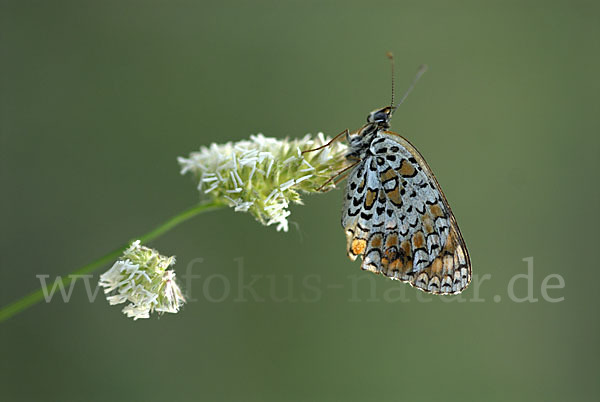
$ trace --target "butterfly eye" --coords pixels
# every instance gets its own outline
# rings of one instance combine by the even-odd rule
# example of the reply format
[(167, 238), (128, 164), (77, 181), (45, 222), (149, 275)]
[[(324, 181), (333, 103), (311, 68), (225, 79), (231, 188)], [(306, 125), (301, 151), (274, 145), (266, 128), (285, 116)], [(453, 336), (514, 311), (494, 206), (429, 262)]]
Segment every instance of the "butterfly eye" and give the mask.
[(383, 122), (389, 120), (390, 107), (386, 107), (386, 108), (378, 110), (371, 112), (367, 119), (368, 122), (372, 123)]

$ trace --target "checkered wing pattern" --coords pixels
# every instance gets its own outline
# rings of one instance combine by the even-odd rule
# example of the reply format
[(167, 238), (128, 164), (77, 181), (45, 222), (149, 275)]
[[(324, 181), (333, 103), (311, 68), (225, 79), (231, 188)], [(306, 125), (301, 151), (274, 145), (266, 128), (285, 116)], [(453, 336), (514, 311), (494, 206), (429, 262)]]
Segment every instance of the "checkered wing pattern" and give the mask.
[(388, 131), (378, 133), (376, 138), (371, 142), (368, 153), (352, 171), (347, 184), (342, 221), (347, 237), (349, 257), (353, 260), (360, 255), (362, 259), (361, 268), (394, 279), (409, 283), (418, 289), (436, 294), (458, 294), (468, 286), (471, 278), (471, 266), (468, 253), (455, 219), (444, 195), (428, 165), (416, 149), (405, 139), (397, 134)]

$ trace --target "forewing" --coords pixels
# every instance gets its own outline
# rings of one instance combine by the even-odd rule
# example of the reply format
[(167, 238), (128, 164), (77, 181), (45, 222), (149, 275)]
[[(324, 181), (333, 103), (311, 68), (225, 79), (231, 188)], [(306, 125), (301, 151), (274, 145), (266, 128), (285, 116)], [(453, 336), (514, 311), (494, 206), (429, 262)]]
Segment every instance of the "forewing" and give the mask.
[(425, 160), (408, 141), (394, 133), (388, 132), (378, 135), (371, 144), (370, 154), (356, 167), (348, 181), (342, 223), (346, 232), (348, 243), (348, 256), (354, 260), (359, 254), (363, 259), (361, 268), (406, 282), (424, 291), (439, 294), (459, 294), (471, 280), (471, 267), (467, 250), (455, 219), (442, 191)]

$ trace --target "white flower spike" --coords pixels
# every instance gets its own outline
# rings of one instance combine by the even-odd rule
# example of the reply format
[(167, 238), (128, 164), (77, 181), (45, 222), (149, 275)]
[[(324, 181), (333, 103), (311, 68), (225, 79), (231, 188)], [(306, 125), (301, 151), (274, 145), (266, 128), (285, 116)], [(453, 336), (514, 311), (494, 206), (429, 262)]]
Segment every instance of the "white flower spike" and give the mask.
[(175, 280), (175, 271), (167, 269), (175, 263), (175, 258), (162, 256), (155, 250), (140, 245), (140, 241), (136, 241), (125, 251), (123, 255), (108, 271), (101, 275), (99, 285), (103, 287), (108, 300), (111, 305), (129, 302), (122, 310), (127, 316), (136, 320), (140, 318), (149, 318), (151, 312), (156, 311), (162, 313), (177, 313), (185, 301), (181, 291)]
[[(288, 231), (289, 202), (301, 203), (299, 191), (314, 192), (347, 165), (345, 157), (347, 146), (340, 142), (334, 142), (329, 146), (318, 151), (303, 154), (302, 151), (318, 147), (330, 141), (320, 133), (314, 139), (309, 135), (297, 140), (282, 140), (266, 137), (261, 134), (253, 135), (247, 140), (219, 145), (213, 144), (209, 147), (201, 147), (199, 152), (192, 152), (188, 158), (179, 157), (178, 161), (181, 167), (181, 175), (191, 171), (198, 180), (198, 190), (202, 196), (225, 202), (237, 211), (249, 212), (260, 222), (265, 225), (277, 224), (277, 230)], [(334, 188), (334, 184), (327, 183), (323, 190)]]

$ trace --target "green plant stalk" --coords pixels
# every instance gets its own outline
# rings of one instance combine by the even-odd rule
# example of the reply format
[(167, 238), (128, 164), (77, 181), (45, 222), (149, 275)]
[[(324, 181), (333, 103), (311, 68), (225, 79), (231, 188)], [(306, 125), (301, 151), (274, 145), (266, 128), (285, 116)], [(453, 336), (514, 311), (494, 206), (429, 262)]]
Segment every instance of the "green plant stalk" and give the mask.
[(131, 241), (138, 240), (143, 244), (153, 240), (170, 230), (179, 224), (190, 219), (198, 214), (220, 208), (226, 205), (220, 202), (208, 202), (201, 203), (174, 216), (149, 232), (133, 239), (119, 248), (72, 272), (65, 277), (62, 277), (60, 283), (52, 283), (31, 293), (20, 299), (0, 309), (0, 323), (41, 301), (51, 288), (55, 286), (66, 286), (71, 282), (74, 276), (86, 274), (91, 272), (117, 259), (130, 245)]

